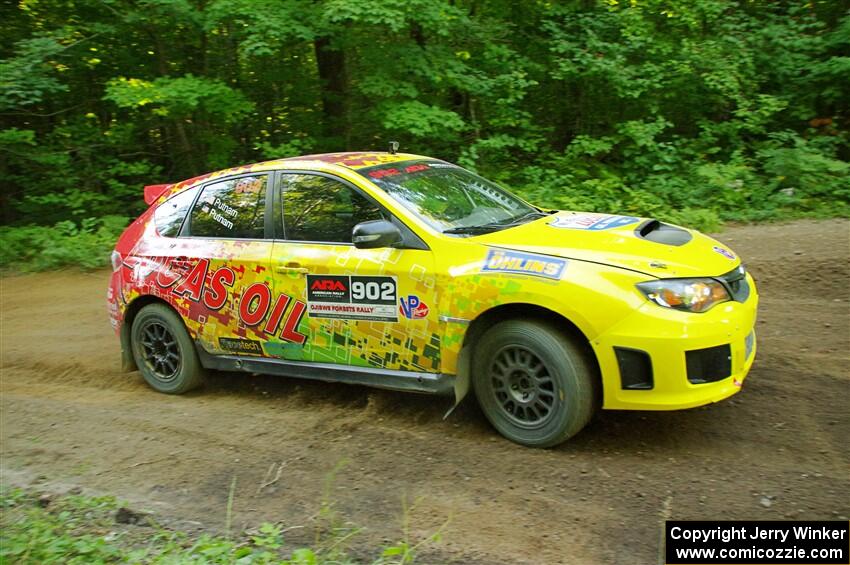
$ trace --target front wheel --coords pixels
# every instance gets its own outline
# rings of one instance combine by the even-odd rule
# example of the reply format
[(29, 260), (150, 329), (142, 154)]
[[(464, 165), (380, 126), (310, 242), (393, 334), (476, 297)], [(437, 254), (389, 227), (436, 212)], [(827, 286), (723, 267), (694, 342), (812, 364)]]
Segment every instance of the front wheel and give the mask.
[(137, 366), (148, 384), (157, 391), (169, 394), (180, 394), (202, 385), (204, 373), (192, 340), (179, 316), (170, 308), (163, 304), (150, 304), (140, 310), (133, 321), (131, 333), (133, 354)]
[(476, 348), (472, 374), (474, 390), (485, 416), (502, 435), (515, 442), (530, 447), (549, 447), (559, 444), (580, 431), (591, 418), (596, 408), (597, 382), (592, 363), (588, 360), (586, 352), (551, 324), (534, 320), (508, 320), (494, 325), (482, 337)]

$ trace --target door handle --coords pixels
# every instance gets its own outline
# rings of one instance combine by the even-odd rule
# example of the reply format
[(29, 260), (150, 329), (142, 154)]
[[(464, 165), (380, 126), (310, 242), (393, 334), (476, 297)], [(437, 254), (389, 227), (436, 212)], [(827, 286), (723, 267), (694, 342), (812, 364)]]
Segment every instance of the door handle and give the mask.
[(276, 267), (275, 271), (279, 273), (288, 273), (305, 274), (309, 272), (309, 271), (306, 267), (302, 267), (299, 263), (295, 262), (290, 262), (284, 265)]

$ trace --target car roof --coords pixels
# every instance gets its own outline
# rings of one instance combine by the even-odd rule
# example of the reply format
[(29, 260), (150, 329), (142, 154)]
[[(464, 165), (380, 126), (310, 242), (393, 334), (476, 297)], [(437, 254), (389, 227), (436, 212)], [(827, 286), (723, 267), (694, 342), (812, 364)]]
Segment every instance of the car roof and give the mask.
[(433, 158), (413, 154), (403, 153), (375, 152), (361, 151), (359, 152), (342, 152), (306, 155), (272, 160), (238, 166), (209, 173), (181, 181), (162, 185), (151, 185), (151, 188), (162, 186), (161, 191), (153, 199), (157, 204), (201, 182), (230, 175), (271, 170), (277, 168), (286, 167), (288, 163), (292, 164), (297, 163), (299, 169), (312, 166), (317, 170), (327, 170), (333, 166), (338, 166), (354, 170), (365, 168), (378, 165), (413, 160), (438, 160)]
[(279, 160), (284, 162), (297, 161), (313, 161), (346, 167), (354, 170), (372, 166), (416, 159), (427, 159), (429, 158), (413, 154), (401, 153), (375, 152), (341, 152), (335, 153), (315, 154), (288, 158)]

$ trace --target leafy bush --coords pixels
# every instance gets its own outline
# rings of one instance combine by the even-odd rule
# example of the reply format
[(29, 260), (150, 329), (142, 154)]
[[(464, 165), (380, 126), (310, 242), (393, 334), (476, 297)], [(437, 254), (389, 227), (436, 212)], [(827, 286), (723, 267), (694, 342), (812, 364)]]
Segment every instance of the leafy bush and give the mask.
[(555, 208), (650, 216), (706, 231), (716, 230), (723, 221), (752, 221), (811, 216), (840, 216), (850, 214), (850, 164), (837, 157), (843, 140), (825, 136), (802, 137), (790, 131), (773, 133), (747, 151), (738, 151), (725, 155), (718, 141), (716, 128), (708, 128), (696, 138), (662, 138), (666, 124), (660, 122), (644, 123), (631, 122), (621, 125), (615, 134), (597, 137), (579, 136), (561, 154), (551, 153), (539, 157), (538, 163), (501, 176), (501, 180), (535, 203)]
[(61, 221), (50, 227), (33, 225), (20, 227), (0, 226), (0, 268), (23, 271), (38, 271), (69, 267), (74, 267), (84, 270), (91, 270), (109, 265), (111, 252), (118, 237), (128, 223), (128, 219), (120, 216), (106, 216), (102, 218), (86, 218), (79, 225), (69, 220)]
[(124, 5), (120, 11), (95, 9), (98, 3), (43, 0), (17, 3), (4, 12), (7, 31), (0, 55), (0, 224), (39, 225), (116, 214), (134, 216), (143, 209), (142, 185), (177, 181), (228, 166), (305, 153), (385, 149), (389, 140), (399, 140), (403, 151), (440, 157), (497, 178), (541, 205), (654, 216), (709, 230), (721, 221), (751, 221), (800, 216), (847, 215), (850, 210), (850, 121), (850, 12), (843, 2), (747, 2), (740, 0), (561, 2), (523, 2), (427, 0), (357, 0), (270, 2), (161, 0)]

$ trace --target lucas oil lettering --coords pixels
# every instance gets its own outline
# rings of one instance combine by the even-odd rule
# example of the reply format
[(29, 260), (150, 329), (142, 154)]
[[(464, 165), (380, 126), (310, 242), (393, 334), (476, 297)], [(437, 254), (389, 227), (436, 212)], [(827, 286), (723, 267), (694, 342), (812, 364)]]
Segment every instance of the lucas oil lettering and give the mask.
[(268, 338), (277, 335), (281, 340), (301, 345), (305, 343), (307, 337), (298, 331), (299, 325), (306, 312), (306, 303), (282, 293), (274, 297), (267, 282), (256, 282), (248, 286), (237, 296), (233, 296), (232, 288), (236, 279), (234, 268), (223, 266), (211, 272), (209, 259), (203, 258), (190, 266), (182, 267), (180, 261), (175, 259), (163, 259), (158, 262), (164, 267), (156, 270), (155, 276), (149, 265), (143, 273), (137, 265), (125, 263), (124, 267), (133, 271), (133, 277), (152, 275), (151, 280), (160, 290), (203, 306), (210, 311), (218, 312), (228, 303), (234, 306), (235, 314), (244, 327), (253, 328)]

